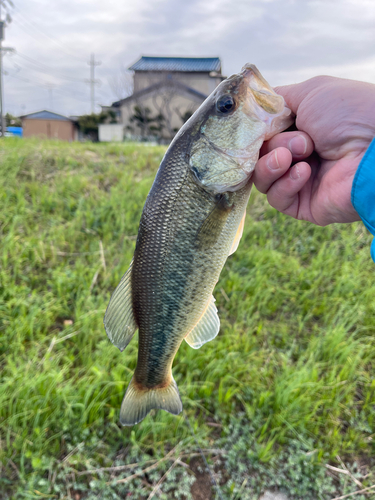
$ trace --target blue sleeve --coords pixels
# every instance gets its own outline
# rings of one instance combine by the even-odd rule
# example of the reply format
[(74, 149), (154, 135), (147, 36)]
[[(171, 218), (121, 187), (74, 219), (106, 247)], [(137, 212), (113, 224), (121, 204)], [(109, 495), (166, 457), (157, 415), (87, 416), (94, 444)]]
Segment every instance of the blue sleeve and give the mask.
[[(354, 178), (352, 187), (351, 198), (352, 203), (367, 229), (375, 236), (375, 138), (371, 143), (360, 163)], [(371, 246), (371, 256), (375, 263), (375, 237)]]

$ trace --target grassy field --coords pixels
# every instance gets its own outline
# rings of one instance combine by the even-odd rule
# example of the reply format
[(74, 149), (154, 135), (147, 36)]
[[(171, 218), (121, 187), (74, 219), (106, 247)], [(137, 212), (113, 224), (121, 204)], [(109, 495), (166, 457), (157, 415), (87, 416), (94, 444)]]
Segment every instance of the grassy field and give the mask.
[[(7, 138), (0, 145), (0, 350), (1, 375), (0, 396), (0, 499), (183, 499), (206, 500), (218, 498), (197, 448), (200, 444), (225, 500), (256, 500), (265, 489), (282, 489), (293, 499), (327, 500), (375, 485), (374, 433), (375, 419), (375, 267), (369, 255), (370, 237), (361, 223), (321, 228), (285, 217), (268, 206), (263, 195), (252, 193), (243, 237), (237, 252), (228, 259), (215, 291), (222, 327), (217, 338), (197, 351), (183, 343), (176, 357), (173, 371), (184, 405), (184, 413), (177, 417), (161, 411), (152, 413), (134, 428), (122, 428), (118, 422), (120, 404), (136, 363), (137, 343), (136, 337), (122, 354), (107, 340), (102, 319), (111, 294), (129, 264), (133, 253), (141, 211), (165, 148), (135, 144), (64, 144)], [(371, 495), (357, 494), (355, 500), (369, 499)]]

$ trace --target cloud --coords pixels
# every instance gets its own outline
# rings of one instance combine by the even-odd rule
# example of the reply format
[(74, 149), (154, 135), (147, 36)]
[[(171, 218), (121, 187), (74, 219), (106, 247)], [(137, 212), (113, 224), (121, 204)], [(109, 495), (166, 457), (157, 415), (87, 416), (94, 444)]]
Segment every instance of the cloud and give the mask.
[[(14, 22), (7, 28), (5, 45), (16, 47), (18, 54), (4, 57), (5, 70), (10, 74), (5, 75), (5, 109), (17, 114), (50, 107), (52, 96), (54, 110), (66, 114), (80, 114), (90, 111), (90, 92), (85, 79), (89, 78), (88, 58), (92, 52), (102, 64), (96, 68), (96, 76), (103, 83), (96, 89), (97, 103), (106, 104), (117, 98), (108, 84), (112, 77), (119, 74), (122, 66), (128, 67), (142, 55), (220, 56), (223, 63), (223, 72), (228, 75), (238, 71), (245, 62), (254, 62), (272, 85), (295, 82), (323, 73), (375, 82), (373, 49), (375, 40), (373, 0), (238, 0), (234, 3), (228, 0), (144, 0), (140, 2), (128, 2), (89, 0), (34, 1), (18, 0), (13, 13)], [(52, 91), (47, 88), (54, 84)]]

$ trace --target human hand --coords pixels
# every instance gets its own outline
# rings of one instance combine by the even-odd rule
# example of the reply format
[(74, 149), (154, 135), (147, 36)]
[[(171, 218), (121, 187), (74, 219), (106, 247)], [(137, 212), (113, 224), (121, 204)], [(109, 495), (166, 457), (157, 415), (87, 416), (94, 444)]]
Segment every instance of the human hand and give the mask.
[(336, 222), (351, 222), (360, 219), (351, 202), (351, 190), (354, 176), (361, 159), (370, 143), (375, 136), (375, 84), (324, 76), (319, 76), (298, 84), (279, 87), (275, 89), (285, 100), (296, 116), (297, 131), (279, 133), (264, 144), (253, 175), (254, 184), (262, 193), (266, 193), (270, 205), (282, 212), (295, 218), (309, 221), (322, 226)]

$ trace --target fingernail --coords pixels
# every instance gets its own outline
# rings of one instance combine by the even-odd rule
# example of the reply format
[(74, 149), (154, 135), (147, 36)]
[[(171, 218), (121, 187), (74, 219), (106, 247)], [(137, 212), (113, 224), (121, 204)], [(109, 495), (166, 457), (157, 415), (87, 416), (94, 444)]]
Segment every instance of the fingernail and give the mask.
[(267, 161), (267, 165), (270, 170), (277, 170), (280, 168), (279, 165), (277, 153), (277, 150), (275, 150), (272, 155), (271, 154)]
[(305, 154), (307, 150), (307, 142), (304, 136), (300, 135), (297, 135), (291, 139), (289, 143), (289, 148), (293, 155), (300, 156)]
[(294, 165), (290, 170), (290, 176), (293, 180), (297, 180), (301, 177), (300, 176), (299, 170), (297, 165)]

